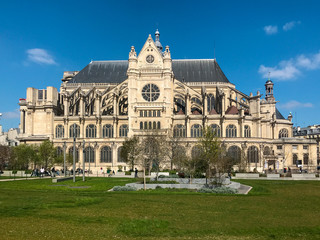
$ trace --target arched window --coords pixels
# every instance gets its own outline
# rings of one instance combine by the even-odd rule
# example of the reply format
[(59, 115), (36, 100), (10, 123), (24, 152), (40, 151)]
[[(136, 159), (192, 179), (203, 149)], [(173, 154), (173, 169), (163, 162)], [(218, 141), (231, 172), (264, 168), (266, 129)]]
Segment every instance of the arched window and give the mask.
[(89, 124), (86, 128), (86, 137), (89, 138), (96, 138), (96, 126), (92, 124)]
[(232, 125), (228, 125), (226, 129), (226, 137), (228, 138), (237, 137), (237, 130), (236, 126), (231, 124)]
[(233, 164), (239, 164), (241, 161), (241, 149), (237, 146), (233, 146), (229, 147), (227, 154), (228, 157), (232, 159)]
[(125, 158), (124, 160), (121, 156), (121, 152), (122, 146), (118, 148), (118, 162), (121, 163), (125, 163)]
[(57, 152), (57, 156), (63, 156), (63, 151), (62, 147), (59, 146), (56, 148)]
[(72, 138), (76, 137), (76, 138), (80, 137), (80, 126), (74, 123), (74, 124), (71, 125), (69, 131), (69, 137)]
[(202, 153), (202, 149), (198, 146), (194, 146), (193, 148), (192, 146), (191, 155), (192, 159), (196, 159), (200, 157)]
[(250, 126), (246, 125), (244, 127), (244, 137), (246, 138), (250, 138), (251, 136), (251, 130)]
[(140, 130), (144, 129), (143, 128), (143, 122), (140, 122)]
[(255, 146), (250, 146), (248, 149), (247, 155), (248, 159), (248, 162), (251, 163), (258, 163), (259, 161), (259, 155), (258, 148)]
[(284, 138), (288, 137), (288, 130), (283, 128), (283, 130), (282, 128), (279, 132), (279, 138)]
[(263, 155), (271, 155), (271, 152), (270, 147), (266, 146), (263, 151)]
[(158, 121), (157, 124), (157, 129), (161, 129), (160, 121)]
[(185, 111), (185, 101), (180, 98), (176, 98), (175, 96), (174, 100), (175, 106), (175, 113), (183, 113), (184, 115)]
[(308, 165), (309, 163), (309, 154), (303, 154), (303, 164)]
[(101, 157), (100, 162), (107, 163), (112, 163), (112, 151), (110, 147), (108, 146), (106, 146), (102, 148), (101, 151)]
[(214, 97), (213, 94), (209, 94), (207, 97), (207, 109), (208, 113), (212, 110), (214, 109), (214, 103), (215, 105), (214, 101)]
[(149, 121), (148, 129), (152, 129), (152, 123), (153, 122)]
[(153, 129), (157, 129), (157, 125), (155, 121), (153, 123)]
[(113, 138), (113, 126), (111, 124), (107, 124), (103, 126), (103, 138)]
[(148, 123), (146, 122), (144, 122), (144, 129), (148, 129)]
[(216, 137), (220, 137), (221, 135), (221, 131), (220, 126), (216, 124), (213, 124), (209, 126), (211, 127), (211, 128)]
[(173, 135), (174, 137), (181, 138), (179, 137), (184, 138), (186, 137), (186, 130), (185, 126), (181, 124), (178, 124), (174, 126)]
[(64, 138), (64, 126), (62, 125), (57, 125), (56, 128), (56, 138)]
[[(75, 155), (75, 161), (78, 162), (79, 160), (79, 155), (78, 148), (76, 148)], [(70, 147), (68, 152), (71, 157), (72, 159), (73, 157), (73, 147)]]
[(127, 137), (128, 133), (128, 129), (129, 131), (128, 126), (129, 125), (123, 124), (125, 125), (121, 125), (119, 129), (119, 136), (122, 137)]
[(95, 152), (93, 147), (89, 146), (85, 148), (84, 157), (84, 161), (90, 163), (88, 162), (93, 163), (95, 162)]
[(293, 165), (297, 165), (297, 163), (298, 159), (297, 154), (293, 154)]
[(195, 138), (202, 137), (202, 126), (198, 124), (194, 124), (193, 126), (192, 124), (191, 131), (191, 137)]

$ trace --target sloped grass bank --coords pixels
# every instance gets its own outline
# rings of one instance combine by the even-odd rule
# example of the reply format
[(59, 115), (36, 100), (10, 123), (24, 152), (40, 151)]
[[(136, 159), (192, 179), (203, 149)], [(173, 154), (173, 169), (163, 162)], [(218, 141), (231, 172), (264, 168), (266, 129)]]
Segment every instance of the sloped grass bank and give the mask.
[[(320, 181), (281, 181), (239, 180), (239, 182), (254, 187), (248, 195), (226, 195), (204, 194), (189, 191), (157, 190), (130, 192), (107, 192), (115, 185), (123, 186), (135, 179), (98, 178), (89, 178), (83, 183), (79, 177), (76, 183), (66, 181), (60, 184), (52, 184), (50, 179), (44, 179), (28, 181), (0, 182), (0, 239), (127, 239), (320, 239), (320, 233)], [(84, 186), (88, 188), (69, 188)]]

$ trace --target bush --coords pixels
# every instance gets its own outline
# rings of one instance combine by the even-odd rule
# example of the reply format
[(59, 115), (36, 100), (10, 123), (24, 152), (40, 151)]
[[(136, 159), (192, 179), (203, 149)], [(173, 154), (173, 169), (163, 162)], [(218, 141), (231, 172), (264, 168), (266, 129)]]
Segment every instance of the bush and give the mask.
[(169, 175), (176, 175), (177, 171), (175, 170), (170, 170), (169, 173)]
[(127, 171), (126, 170), (125, 175), (131, 175), (131, 171)]
[(12, 173), (13, 174), (17, 174), (17, 170), (13, 170)]
[(224, 187), (209, 188), (211, 187), (204, 187), (198, 190), (198, 192), (203, 193), (208, 193), (225, 194), (236, 194), (238, 190), (226, 187), (222, 186)]
[(155, 190), (156, 189), (162, 189), (162, 187), (160, 186), (156, 186)]
[(260, 172), (259, 177), (267, 177), (267, 175), (263, 173), (261, 173)]
[(130, 186), (115, 186), (114, 188), (113, 186), (113, 191), (135, 191), (138, 190), (134, 187)]
[(25, 170), (25, 174), (31, 174), (32, 172), (32, 170)]
[(178, 174), (179, 178), (185, 178), (185, 173), (183, 172), (179, 172)]

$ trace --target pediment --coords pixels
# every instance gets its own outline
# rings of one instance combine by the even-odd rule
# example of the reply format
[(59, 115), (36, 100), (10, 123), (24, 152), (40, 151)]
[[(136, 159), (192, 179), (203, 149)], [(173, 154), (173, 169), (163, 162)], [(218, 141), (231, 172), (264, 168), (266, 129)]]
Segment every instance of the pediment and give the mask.
[(161, 53), (156, 46), (155, 43), (152, 38), (150, 34), (149, 36), (143, 47), (138, 56), (138, 68), (163, 68), (163, 58)]

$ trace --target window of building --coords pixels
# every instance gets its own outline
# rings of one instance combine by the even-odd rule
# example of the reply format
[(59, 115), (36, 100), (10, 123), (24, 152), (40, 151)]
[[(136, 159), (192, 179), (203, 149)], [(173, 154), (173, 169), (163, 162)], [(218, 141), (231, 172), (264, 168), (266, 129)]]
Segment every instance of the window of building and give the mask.
[(298, 149), (298, 145), (292, 145), (292, 150), (297, 150)]
[(297, 154), (293, 154), (293, 165), (297, 165), (298, 159), (298, 158)]
[(186, 130), (185, 126), (181, 124), (178, 124), (174, 126), (173, 132), (173, 136), (177, 138), (185, 138), (186, 136)]
[(57, 125), (56, 128), (56, 138), (64, 138), (64, 126), (62, 125)]
[(202, 137), (202, 126), (198, 124), (194, 124), (193, 126), (192, 124), (191, 131), (191, 137), (193, 138), (197, 138)]
[(89, 138), (96, 138), (96, 134), (97, 130), (95, 125), (91, 124), (89, 124), (86, 128), (86, 137)]
[(144, 129), (143, 128), (143, 122), (140, 122), (140, 130)]
[[(75, 161), (78, 162), (79, 160), (79, 153), (78, 148), (75, 148)], [(69, 155), (73, 158), (73, 147), (70, 147), (68, 153), (69, 151)]]
[(148, 111), (146, 109), (144, 112), (144, 117), (147, 117), (148, 115)]
[(122, 137), (127, 137), (129, 129), (128, 130), (128, 125), (124, 124), (125, 125), (121, 125), (119, 129), (119, 136)]
[(56, 149), (57, 151), (57, 155), (58, 157), (63, 156), (63, 151), (62, 147), (58, 146)]
[(118, 163), (125, 163), (125, 159), (122, 158), (121, 155), (122, 146), (118, 148)]
[(157, 85), (153, 84), (147, 84), (143, 87), (142, 91), (142, 95), (145, 100), (149, 102), (151, 102), (155, 101), (159, 98), (160, 94), (160, 91)]
[(103, 126), (103, 138), (113, 138), (113, 126), (111, 124), (107, 124)]
[(308, 149), (308, 145), (303, 145), (303, 149), (306, 150)]
[(241, 161), (241, 151), (240, 147), (236, 146), (232, 146), (228, 148), (227, 156), (231, 159), (233, 164), (239, 164)]
[(215, 105), (214, 98), (213, 94), (209, 94), (207, 97), (207, 109), (208, 113), (212, 110), (214, 109), (214, 103)]
[(197, 146), (193, 146), (195, 147), (192, 147), (191, 154), (192, 159), (196, 159), (201, 157), (202, 151), (201, 147)]
[(288, 137), (288, 130), (283, 128), (283, 130), (282, 128), (279, 132), (279, 138), (284, 138)]
[(259, 152), (257, 147), (255, 146), (250, 146), (248, 149), (247, 155), (248, 159), (248, 162), (251, 163), (258, 163), (259, 161)]
[(140, 111), (140, 117), (143, 117), (143, 111)]
[(161, 111), (159, 110), (157, 110), (157, 117), (160, 117), (161, 115)]
[(236, 126), (231, 124), (232, 125), (228, 125), (226, 129), (226, 137), (229, 138), (237, 137), (237, 130)]
[(112, 163), (112, 151), (110, 147), (108, 146), (106, 146), (102, 148), (101, 151), (101, 160), (99, 161), (106, 163)]
[(277, 149), (280, 150), (282, 150), (282, 145), (277, 145)]
[(95, 152), (93, 147), (89, 146), (85, 148), (84, 153), (84, 161), (88, 163), (91, 162), (89, 163), (94, 163), (95, 161)]
[(308, 165), (309, 163), (309, 154), (303, 154), (303, 164)]
[(80, 137), (80, 126), (74, 123), (74, 124), (71, 125), (69, 131), (69, 137), (71, 138), (75, 138), (73, 137), (78, 138)]
[(251, 136), (251, 128), (247, 125), (245, 125), (244, 128), (244, 137), (246, 138), (250, 138)]
[(210, 125), (212, 131), (215, 135), (217, 137), (221, 137), (221, 131), (220, 126), (216, 124), (211, 124), (213, 125)]

